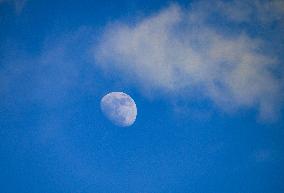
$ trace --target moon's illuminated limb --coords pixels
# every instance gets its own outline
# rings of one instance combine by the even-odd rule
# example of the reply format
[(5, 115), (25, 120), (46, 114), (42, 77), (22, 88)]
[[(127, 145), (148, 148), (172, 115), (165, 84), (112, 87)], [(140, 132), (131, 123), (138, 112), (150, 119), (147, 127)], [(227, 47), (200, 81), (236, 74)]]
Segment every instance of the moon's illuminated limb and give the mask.
[(112, 92), (102, 97), (100, 105), (101, 105), (101, 109), (105, 116), (113, 123), (118, 126), (124, 127), (129, 126), (130, 126), (135, 122), (137, 114), (137, 108), (135, 103), (133, 99), (128, 95), (122, 92)]

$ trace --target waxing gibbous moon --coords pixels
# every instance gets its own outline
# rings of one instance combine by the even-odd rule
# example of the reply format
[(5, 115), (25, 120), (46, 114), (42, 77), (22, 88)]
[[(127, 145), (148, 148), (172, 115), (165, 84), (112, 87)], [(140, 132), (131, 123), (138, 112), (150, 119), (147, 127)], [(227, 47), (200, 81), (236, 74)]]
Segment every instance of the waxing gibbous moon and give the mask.
[(114, 124), (121, 127), (125, 127), (130, 126), (135, 122), (137, 114), (137, 108), (135, 103), (133, 99), (128, 95), (122, 92), (111, 92), (106, 95), (102, 98), (100, 103), (101, 109), (104, 115)]

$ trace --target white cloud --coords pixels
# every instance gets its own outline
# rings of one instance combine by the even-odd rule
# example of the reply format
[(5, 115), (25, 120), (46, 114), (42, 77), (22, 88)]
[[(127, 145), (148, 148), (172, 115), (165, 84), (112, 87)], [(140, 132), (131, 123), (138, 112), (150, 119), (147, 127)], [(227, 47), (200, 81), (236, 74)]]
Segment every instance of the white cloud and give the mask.
[[(181, 9), (178, 5), (173, 5), (161, 11), (133, 24), (121, 23), (116, 23), (108, 26), (95, 48), (95, 56), (97, 64), (107, 71), (118, 71), (122, 78), (136, 84), (145, 92), (161, 93), (160, 91), (174, 94), (183, 95), (186, 93), (192, 92), (197, 96), (207, 97), (223, 109), (255, 107), (259, 109), (260, 115), (264, 118), (273, 117), (278, 105), (281, 92), (281, 82), (273, 73), (279, 63), (276, 57), (266, 54), (265, 42), (260, 39), (250, 37), (244, 32), (239, 34), (233, 33), (229, 34), (221, 28), (217, 28), (213, 25), (207, 23), (204, 19), (206, 16), (203, 9), (189, 10), (191, 11)], [(231, 16), (234, 17), (242, 17), (243, 19), (247, 16)], [(204, 9), (209, 9), (205, 5)], [(199, 6), (193, 5), (192, 8)]]
[(253, 20), (257, 20), (263, 23), (279, 20), (283, 19), (284, 13), (284, 1), (280, 0), (269, 0), (271, 1), (264, 0), (242, 1), (233, 0), (232, 2), (219, 1), (217, 10), (219, 11), (230, 19), (237, 22), (250, 22)]

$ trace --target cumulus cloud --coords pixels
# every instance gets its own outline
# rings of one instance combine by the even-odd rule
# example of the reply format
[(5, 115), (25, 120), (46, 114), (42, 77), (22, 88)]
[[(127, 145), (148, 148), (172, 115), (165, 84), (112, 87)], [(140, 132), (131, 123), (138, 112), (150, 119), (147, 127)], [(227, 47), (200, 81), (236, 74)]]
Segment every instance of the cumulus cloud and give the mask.
[[(143, 92), (159, 93), (163, 92), (181, 95), (192, 93), (188, 97), (197, 96), (206, 97), (223, 109), (242, 108), (257, 108), (263, 118), (273, 117), (278, 107), (281, 93), (281, 81), (273, 72), (278, 69), (279, 61), (275, 55), (268, 54), (265, 42), (259, 38), (250, 36), (244, 29), (239, 33), (229, 33), (226, 29), (222, 30), (222, 26), (206, 21), (212, 12), (218, 10), (222, 14), (227, 14), (228, 5), (221, 1), (215, 7), (203, 6), (194, 3), (188, 11), (177, 5), (173, 5), (141, 20), (131, 23), (118, 22), (107, 26), (99, 42), (95, 47), (95, 61), (106, 71), (118, 71), (121, 77), (138, 85)], [(226, 20), (245, 21), (249, 14), (236, 15), (230, 10), (231, 16)]]

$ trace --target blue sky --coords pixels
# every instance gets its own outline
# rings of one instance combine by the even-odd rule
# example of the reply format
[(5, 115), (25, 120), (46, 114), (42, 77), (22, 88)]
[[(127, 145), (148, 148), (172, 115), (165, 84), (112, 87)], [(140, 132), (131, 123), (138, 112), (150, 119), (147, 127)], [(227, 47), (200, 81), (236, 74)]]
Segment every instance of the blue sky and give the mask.
[[(283, 97), (284, 5), (282, 0), (268, 1), (259, 0), (247, 1), (218, 1), (214, 4), (210, 1), (90, 1), (86, 0), (70, 1), (0, 0), (0, 190), (4, 193), (60, 193), (64, 192), (89, 193), (222, 193), (284, 193), (284, 139)], [(107, 120), (100, 109), (100, 99), (111, 91), (121, 91), (130, 95), (136, 102), (138, 113), (135, 123), (129, 127), (117, 127)]]

